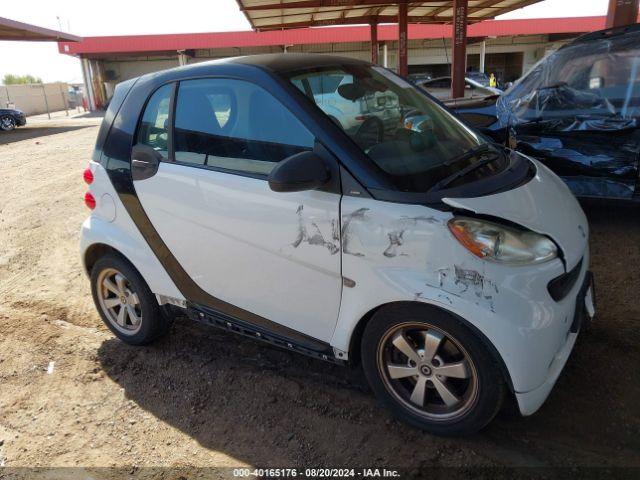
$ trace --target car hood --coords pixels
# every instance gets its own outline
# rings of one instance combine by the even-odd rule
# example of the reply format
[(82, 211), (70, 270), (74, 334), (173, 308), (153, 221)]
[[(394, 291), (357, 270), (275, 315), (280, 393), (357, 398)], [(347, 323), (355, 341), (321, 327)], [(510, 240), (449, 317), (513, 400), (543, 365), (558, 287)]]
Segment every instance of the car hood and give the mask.
[(453, 207), (508, 220), (538, 233), (546, 235), (553, 239), (562, 250), (567, 270), (572, 268), (582, 259), (588, 242), (588, 222), (581, 207), (564, 182), (547, 168), (537, 161), (530, 159), (535, 165), (537, 172), (533, 179), (518, 188), (496, 194), (474, 198), (444, 198), (443, 202)]
[(13, 109), (0, 109), (0, 114), (4, 114), (21, 115), (23, 114), (23, 112), (19, 110)]
[(447, 107), (454, 109), (476, 109), (490, 107), (495, 105), (500, 95), (496, 94), (497, 95), (490, 95), (485, 97), (477, 98), (463, 98), (447, 100), (443, 102)]

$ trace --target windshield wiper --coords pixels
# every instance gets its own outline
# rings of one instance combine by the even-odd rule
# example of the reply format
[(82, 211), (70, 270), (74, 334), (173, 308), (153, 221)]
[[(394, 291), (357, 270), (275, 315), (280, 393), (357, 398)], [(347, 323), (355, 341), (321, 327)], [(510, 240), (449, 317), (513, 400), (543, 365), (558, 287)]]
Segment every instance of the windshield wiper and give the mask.
[(483, 153), (488, 152), (492, 149), (491, 145), (488, 143), (483, 143), (469, 150), (458, 156), (443, 162), (443, 165), (450, 166), (461, 161), (471, 158)]
[(479, 169), (501, 158), (497, 151), (494, 155), (485, 157), (478, 161), (471, 164), (437, 183), (435, 187), (438, 189), (442, 189), (453, 183), (455, 181), (466, 176), (470, 173)]

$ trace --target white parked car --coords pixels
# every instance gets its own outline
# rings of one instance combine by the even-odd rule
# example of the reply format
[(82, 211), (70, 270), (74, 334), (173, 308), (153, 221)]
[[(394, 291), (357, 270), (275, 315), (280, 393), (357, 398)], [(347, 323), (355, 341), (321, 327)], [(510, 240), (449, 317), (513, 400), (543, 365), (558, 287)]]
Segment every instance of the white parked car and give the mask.
[[(440, 77), (420, 82), (418, 85), (439, 100), (446, 100), (451, 99), (452, 80), (451, 77)], [(500, 89), (484, 85), (478, 81), (467, 77), (465, 80), (465, 85), (464, 98), (481, 98), (498, 95), (504, 93)]]
[[(495, 416), (505, 395), (514, 395), (524, 416), (539, 409), (558, 378), (582, 326), (593, 314), (587, 219), (563, 182), (538, 162), (488, 142), (415, 87), (389, 71), (360, 61), (329, 56), (288, 54), (247, 57), (198, 64), (144, 76), (118, 85), (101, 127), (93, 159), (84, 174), (89, 187), (85, 200), (92, 213), (82, 226), (81, 253), (99, 315), (118, 338), (132, 345), (146, 344), (167, 333), (176, 310), (200, 321), (336, 364), (361, 364), (372, 388), (383, 404), (404, 421), (437, 434), (461, 434), (479, 430)], [(401, 110), (397, 123), (372, 144), (363, 147), (319, 106), (309, 85), (337, 72), (349, 73), (353, 81), (338, 91), (346, 101), (383, 94), (392, 108)]]
[(351, 97), (349, 88), (353, 86), (354, 81), (352, 75), (342, 70), (334, 72), (326, 71), (323, 75), (308, 79), (305, 84), (300, 78), (292, 80), (295, 86), (313, 96), (314, 103), (362, 147), (366, 148), (381, 141), (385, 133), (393, 133), (398, 127), (401, 116), (400, 106), (397, 102), (397, 97), (390, 95), (383, 91), (370, 91), (363, 95), (356, 95), (355, 99)]

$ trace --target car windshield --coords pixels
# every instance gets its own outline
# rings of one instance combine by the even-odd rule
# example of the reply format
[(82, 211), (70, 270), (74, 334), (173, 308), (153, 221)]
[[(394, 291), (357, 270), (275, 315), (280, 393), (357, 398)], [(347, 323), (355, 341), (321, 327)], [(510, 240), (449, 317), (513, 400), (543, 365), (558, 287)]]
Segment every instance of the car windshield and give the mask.
[(561, 49), (547, 57), (503, 95), (497, 104), (498, 114), (502, 124), (509, 125), (532, 122), (549, 121), (556, 123), (559, 130), (610, 130), (632, 126), (640, 114), (640, 31), (614, 36), (579, 42)]
[[(313, 68), (286, 74), (286, 78), (302, 92), (351, 138), (361, 149), (392, 181), (400, 189), (405, 191), (424, 192), (448, 178), (455, 177), (457, 184), (473, 181), (493, 173), (500, 167), (500, 162), (484, 162), (476, 168), (468, 168), (481, 157), (472, 153), (482, 150), (486, 158), (486, 140), (461, 122), (420, 90), (393, 73), (381, 67), (349, 64), (327, 68)], [(498, 150), (490, 149), (494, 158), (500, 157)], [(458, 175), (462, 171), (469, 173), (464, 175)]]

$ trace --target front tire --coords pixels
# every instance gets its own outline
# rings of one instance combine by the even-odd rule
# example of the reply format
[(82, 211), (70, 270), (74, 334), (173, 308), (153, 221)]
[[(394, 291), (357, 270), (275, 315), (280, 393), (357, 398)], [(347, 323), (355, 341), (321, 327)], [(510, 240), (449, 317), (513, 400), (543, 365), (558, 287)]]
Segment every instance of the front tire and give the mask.
[(488, 424), (500, 409), (505, 391), (505, 383), (499, 368), (484, 345), (470, 329), (454, 316), (430, 306), (415, 304), (398, 304), (385, 307), (376, 312), (366, 326), (362, 339), (361, 352), (364, 371), (371, 387), (382, 404), (400, 419), (414, 426), (438, 435), (461, 435), (476, 432)]
[(144, 345), (153, 342), (167, 333), (171, 325), (171, 319), (163, 314), (153, 294), (137, 270), (128, 262), (118, 255), (112, 254), (107, 254), (95, 263), (91, 272), (91, 288), (94, 302), (103, 321), (107, 326), (120, 340), (132, 345)]
[(8, 115), (7, 115), (0, 117), (0, 130), (5, 131), (11, 131), (15, 129), (16, 127), (16, 122), (14, 118)]

